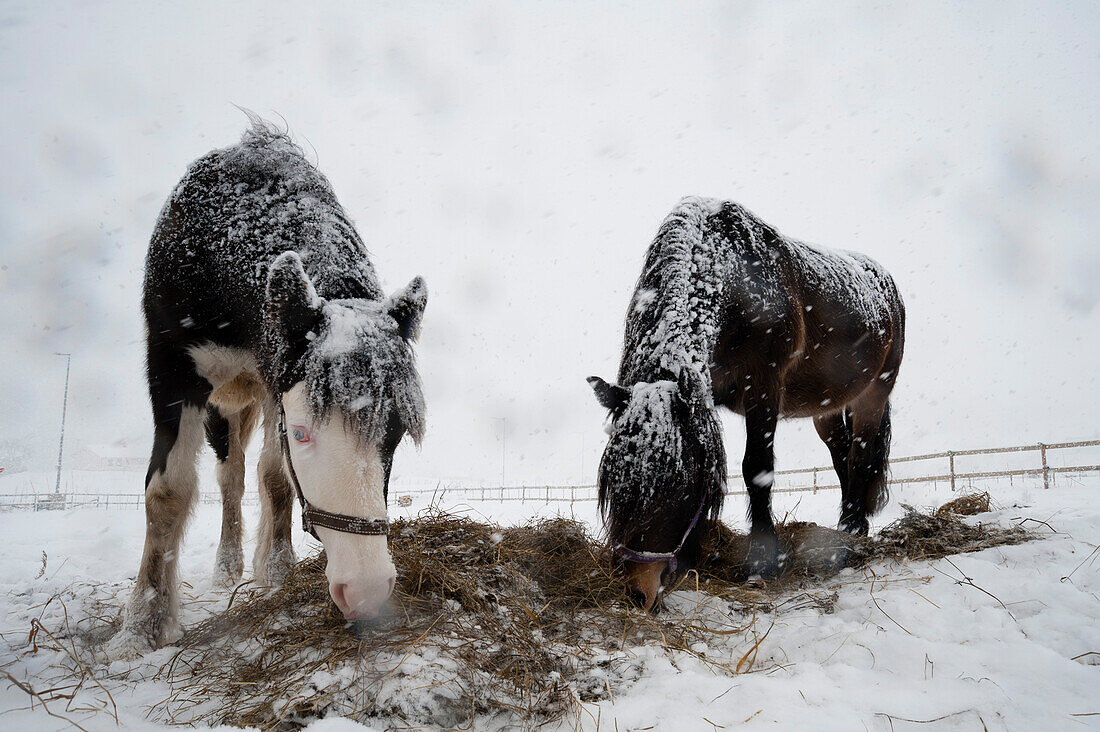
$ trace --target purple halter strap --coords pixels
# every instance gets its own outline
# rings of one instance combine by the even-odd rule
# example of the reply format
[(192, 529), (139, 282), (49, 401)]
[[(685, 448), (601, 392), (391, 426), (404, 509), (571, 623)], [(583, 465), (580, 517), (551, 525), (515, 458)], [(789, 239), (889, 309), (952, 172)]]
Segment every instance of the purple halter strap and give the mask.
[(678, 557), (688, 537), (694, 529), (702, 515), (706, 502), (707, 494), (705, 493), (693, 518), (675, 550), (671, 552), (654, 552), (634, 551), (622, 544), (612, 543), (612, 552), (628, 560), (640, 563), (654, 563), (664, 561), (669, 562), (669, 572), (676, 572)]

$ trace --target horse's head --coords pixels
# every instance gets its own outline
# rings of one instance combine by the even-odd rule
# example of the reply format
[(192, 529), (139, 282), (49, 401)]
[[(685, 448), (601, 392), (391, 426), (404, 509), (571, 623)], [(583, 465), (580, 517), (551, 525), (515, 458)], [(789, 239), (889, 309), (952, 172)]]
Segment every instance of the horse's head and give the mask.
[[(412, 349), (428, 294), (420, 277), (386, 300), (324, 300), (317, 295), (296, 253), (286, 252), (273, 263), (268, 277), (265, 315), (279, 365), (276, 384), (284, 411), (290, 458), (305, 500), (322, 511), (366, 519), (385, 518), (388, 483), (394, 450), (406, 433), (419, 443), (424, 431), (424, 402)], [(348, 619), (373, 617), (379, 613), (392, 591), (396, 576), (386, 536), (346, 533), (319, 525), (315, 530), (326, 548), (329, 586), (333, 600)]]
[(719, 421), (714, 413), (713, 400), (699, 373), (693, 368), (683, 368), (677, 381), (639, 382), (630, 388), (608, 383), (597, 377), (588, 378), (600, 403), (610, 411), (609, 439), (599, 467), (599, 501), (608, 538), (622, 560), (633, 596), (646, 610), (652, 609), (658, 598), (662, 577), (672, 566), (691, 566), (699, 559), (699, 525), (705, 518), (716, 518), (721, 508), (726, 469)]

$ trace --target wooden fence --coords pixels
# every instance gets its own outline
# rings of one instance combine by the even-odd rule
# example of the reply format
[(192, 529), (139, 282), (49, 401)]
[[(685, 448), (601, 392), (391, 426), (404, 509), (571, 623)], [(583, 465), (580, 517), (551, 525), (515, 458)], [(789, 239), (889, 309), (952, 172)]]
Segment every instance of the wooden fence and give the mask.
[[(1086, 476), (1092, 472), (1100, 479), (1100, 440), (1079, 441), (942, 452), (892, 458), (890, 486), (925, 483), (948, 483), (952, 491), (977, 487), (1005, 479), (1040, 479), (1045, 490), (1054, 486), (1059, 476)], [(596, 485), (580, 485), (506, 486), (502, 487), (447, 485), (442, 483), (431, 489), (394, 489), (390, 492), (398, 502), (404, 495), (412, 499), (483, 501), (580, 502), (596, 500)], [(61, 494), (28, 492), (0, 494), (0, 509), (47, 510), (71, 507), (141, 508), (145, 502), (143, 493), (97, 493), (69, 492)], [(774, 493), (814, 492), (839, 489), (832, 466), (776, 471)], [(987, 465), (994, 456), (1031, 459), (1031, 464), (997, 470), (968, 468), (965, 463), (980, 462)], [(199, 501), (205, 504), (218, 504), (221, 500), (219, 493), (202, 492)], [(254, 491), (245, 494), (245, 504), (258, 502)], [(726, 494), (745, 494), (744, 488), (729, 488)], [(730, 486), (741, 484), (740, 476), (730, 476)], [(914, 471), (912, 466), (925, 466)]]
[[(892, 475), (889, 481), (891, 486), (908, 484), (934, 482), (949, 482), (953, 492), (964, 480), (971, 483), (975, 480), (1010, 477), (1042, 477), (1044, 489), (1049, 489), (1054, 476), (1062, 474), (1100, 472), (1100, 464), (1083, 464), (1079, 461), (1072, 464), (1051, 465), (1050, 457), (1062, 451), (1100, 447), (1100, 440), (1054, 443), (943, 452), (892, 458), (891, 467), (896, 471), (897, 465), (917, 462), (946, 461), (946, 471), (908, 477)], [(997, 470), (970, 471), (957, 469), (957, 459), (962, 458), (980, 456), (1005, 455), (1016, 453), (1038, 453), (1038, 466)], [(820, 476), (835, 479), (835, 473), (831, 467), (817, 467), (775, 472), (777, 476), (811, 475), (812, 484), (786, 489), (793, 491), (839, 489), (839, 483), (819, 484)]]

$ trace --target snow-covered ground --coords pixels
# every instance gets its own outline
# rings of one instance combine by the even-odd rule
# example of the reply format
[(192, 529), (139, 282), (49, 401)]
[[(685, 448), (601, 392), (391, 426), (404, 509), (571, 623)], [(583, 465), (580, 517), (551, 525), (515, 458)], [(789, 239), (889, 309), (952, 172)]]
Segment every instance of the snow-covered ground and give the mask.
[[(813, 597), (836, 596), (828, 603), (805, 602), (793, 595), (745, 632), (699, 647), (706, 659), (647, 646), (614, 661), (631, 667), (616, 677), (607, 700), (586, 704), (579, 718), (561, 723), (563, 728), (711, 730), (735, 726), (823, 729), (1080, 729), (1100, 726), (1100, 505), (1095, 480), (1085, 484), (1066, 481), (1048, 492), (1035, 483), (1000, 489), (995, 499), (1001, 509), (974, 520), (1024, 525), (1045, 536), (1040, 540), (932, 562), (874, 566), (845, 573), (813, 589)], [(27, 646), (34, 617), (48, 630), (77, 626), (95, 602), (114, 605), (130, 586), (143, 542), (143, 511), (85, 508), (60, 511), (0, 513), (0, 669), (39, 691), (59, 682), (53, 669), (65, 656)], [(220, 520), (217, 506), (199, 505), (182, 549), (180, 575), (184, 585), (184, 623), (192, 623), (225, 604), (228, 594), (210, 584)], [(124, 728), (149, 728), (149, 708), (168, 695), (168, 687), (159, 679), (140, 682), (172, 654), (164, 648), (135, 665), (91, 665), (88, 670), (109, 689)], [(443, 496), (445, 507), (508, 524), (558, 512), (596, 524), (594, 503), (453, 503)], [(0, 685), (0, 729), (63, 729), (66, 725), (5, 680)], [(57, 700), (49, 708), (91, 730), (116, 727), (105, 693), (88, 680), (68, 706)], [(837, 492), (777, 495), (775, 514), (832, 525), (836, 511)], [(930, 487), (903, 491), (875, 523), (876, 529), (901, 514), (900, 502), (932, 507), (952, 498), (949, 489)], [(735, 665), (767, 630), (749, 672), (734, 676), (715, 670), (714, 663)], [(310, 730), (364, 729), (348, 721), (328, 719), (311, 724)], [(739, 523), (744, 500), (736, 496), (728, 504), (727, 519)], [(297, 532), (300, 556), (314, 550), (313, 540)], [(421, 500), (393, 514), (413, 515), (427, 506)], [(257, 526), (256, 508), (245, 509), (248, 528)], [(87, 711), (103, 699), (108, 710)], [(688, 592), (671, 603), (695, 601)], [(134, 474), (116, 474), (128, 486)]]

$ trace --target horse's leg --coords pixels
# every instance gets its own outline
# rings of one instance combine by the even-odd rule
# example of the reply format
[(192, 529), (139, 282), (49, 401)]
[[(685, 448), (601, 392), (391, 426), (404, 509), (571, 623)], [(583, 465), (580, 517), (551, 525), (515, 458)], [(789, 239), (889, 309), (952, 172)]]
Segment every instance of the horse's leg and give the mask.
[(254, 578), (261, 584), (280, 585), (296, 561), (291, 538), (292, 513), (295, 494), (284, 468), (281, 442), (278, 431), (278, 410), (270, 401), (264, 408), (264, 440), (258, 466), (259, 492), (261, 507), (260, 524), (253, 565)]
[(774, 527), (770, 504), (774, 473), (774, 440), (778, 417), (778, 388), (771, 388), (760, 378), (745, 394), (746, 448), (742, 464), (743, 473), (749, 496), (749, 516), (751, 524), (749, 559), (750, 571), (766, 576), (774, 576), (781, 566), (777, 536)]
[(832, 461), (842, 492), (842, 496), (847, 494), (848, 488), (848, 460), (852, 442), (851, 427), (850, 423), (846, 418), (844, 410), (830, 414), (817, 416), (813, 418), (815, 428), (819, 436), (829, 449)]
[(151, 649), (173, 641), (179, 637), (177, 571), (178, 550), (184, 527), (197, 495), (196, 456), (202, 444), (205, 396), (200, 385), (189, 397), (165, 393), (156, 385), (152, 385), (154, 409), (155, 437), (145, 488), (146, 539), (135, 587), (125, 609), (122, 627), (107, 648), (108, 655), (113, 658), (134, 658)]
[(852, 429), (852, 443), (848, 458), (849, 481), (848, 489), (842, 497), (841, 515), (839, 525), (841, 530), (858, 535), (867, 535), (869, 528), (868, 516), (876, 513), (885, 505), (887, 498), (887, 472), (891, 430), (888, 395), (873, 394), (859, 399), (851, 405)]
[(245, 474), (244, 451), (255, 423), (256, 406), (248, 406), (236, 413), (226, 416), (217, 407), (209, 406), (207, 414), (206, 425), (207, 439), (215, 451), (217, 459), (217, 476), (222, 498), (222, 530), (215, 563), (214, 576), (216, 582), (227, 585), (239, 582), (243, 571), (242, 527), (241, 503), (244, 491), (244, 478)]
[[(828, 447), (841, 489), (842, 501), (847, 503), (850, 489), (848, 461), (852, 443), (850, 414), (846, 408), (840, 411), (814, 417), (814, 426), (821, 439)], [(834, 570), (839, 570), (847, 564), (850, 551), (841, 541), (831, 548), (828, 560)]]

